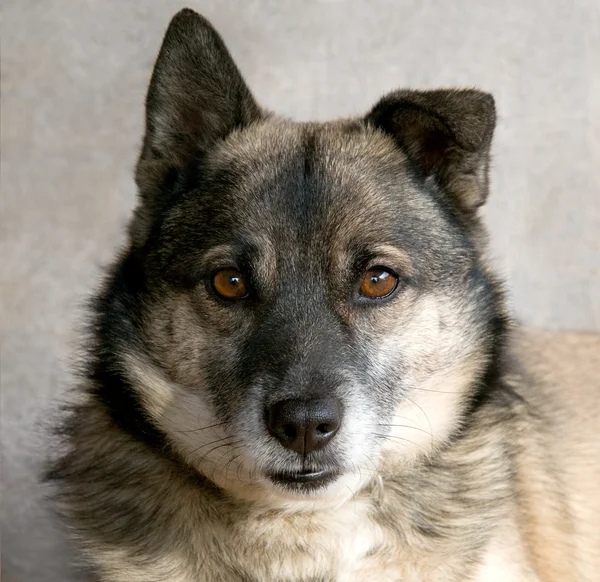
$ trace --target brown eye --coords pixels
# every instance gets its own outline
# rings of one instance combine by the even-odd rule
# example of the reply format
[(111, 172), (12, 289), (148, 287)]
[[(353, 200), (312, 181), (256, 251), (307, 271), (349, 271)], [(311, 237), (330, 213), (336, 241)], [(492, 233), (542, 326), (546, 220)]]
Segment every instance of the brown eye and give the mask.
[(360, 288), (361, 295), (368, 298), (383, 298), (388, 296), (396, 289), (398, 282), (398, 278), (396, 275), (382, 267), (377, 267), (368, 271), (361, 283)]
[(213, 276), (212, 285), (215, 292), (222, 298), (230, 300), (236, 300), (244, 298), (248, 293), (248, 289), (243, 275), (235, 269), (222, 269)]

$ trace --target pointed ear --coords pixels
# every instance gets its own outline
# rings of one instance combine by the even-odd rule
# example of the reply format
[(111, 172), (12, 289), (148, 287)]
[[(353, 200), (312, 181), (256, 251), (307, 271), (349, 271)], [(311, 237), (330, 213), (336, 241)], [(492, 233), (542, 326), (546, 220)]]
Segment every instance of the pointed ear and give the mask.
[(143, 201), (150, 201), (176, 173), (236, 128), (244, 126), (261, 117), (261, 112), (221, 38), (208, 21), (190, 9), (184, 9), (175, 15), (168, 28), (155, 65), (146, 100), (146, 132), (136, 174), (136, 179)]
[(495, 122), (495, 109), (493, 97), (487, 93), (475, 90), (451, 90), (417, 91), (404, 90), (393, 93), (383, 98), (366, 117), (367, 122), (389, 134), (406, 154), (424, 178), (433, 178), (440, 188), (448, 194), (462, 212), (471, 213), (484, 203), (488, 192), (488, 175), (489, 153)]

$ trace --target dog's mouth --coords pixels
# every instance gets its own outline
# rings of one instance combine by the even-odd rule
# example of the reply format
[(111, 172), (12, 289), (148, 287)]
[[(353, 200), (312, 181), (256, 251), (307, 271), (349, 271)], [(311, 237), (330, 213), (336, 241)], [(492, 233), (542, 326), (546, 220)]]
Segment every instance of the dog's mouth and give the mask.
[(271, 481), (278, 485), (294, 489), (298, 491), (309, 491), (325, 487), (339, 477), (339, 472), (326, 470), (307, 470), (299, 472), (282, 472), (269, 474), (268, 476)]

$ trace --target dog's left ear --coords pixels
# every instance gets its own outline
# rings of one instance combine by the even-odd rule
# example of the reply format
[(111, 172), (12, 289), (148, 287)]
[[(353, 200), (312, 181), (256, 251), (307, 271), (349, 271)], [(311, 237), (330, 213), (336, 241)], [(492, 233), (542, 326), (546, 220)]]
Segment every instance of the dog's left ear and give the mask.
[(461, 212), (471, 214), (486, 201), (488, 190), (488, 175), (489, 153), (495, 122), (495, 109), (493, 97), (487, 93), (475, 90), (445, 90), (421, 91), (403, 90), (391, 94), (383, 98), (366, 117), (366, 121), (391, 136), (406, 154), (423, 178), (432, 178), (443, 191), (450, 196)]

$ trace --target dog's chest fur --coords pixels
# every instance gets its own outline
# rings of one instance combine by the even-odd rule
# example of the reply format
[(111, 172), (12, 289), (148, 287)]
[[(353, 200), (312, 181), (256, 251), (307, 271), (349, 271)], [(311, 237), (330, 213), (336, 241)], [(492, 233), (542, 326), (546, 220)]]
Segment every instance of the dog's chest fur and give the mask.
[[(363, 582), (375, 580), (383, 582), (446, 582), (470, 580), (481, 582), (494, 579), (537, 580), (532, 571), (524, 567), (526, 561), (514, 552), (520, 548), (511, 507), (502, 501), (509, 493), (507, 482), (497, 487), (495, 494), (488, 490), (485, 500), (480, 497), (484, 490), (476, 487), (469, 489), (452, 474), (436, 468), (419, 479), (384, 483), (383, 499), (377, 488), (366, 490), (341, 506), (330, 510), (286, 515), (279, 512), (251, 513), (237, 522), (227, 535), (224, 544), (234, 550), (230, 555), (233, 571), (243, 571), (242, 580), (271, 580), (279, 582)], [(481, 473), (488, 471), (491, 479), (501, 477), (502, 470), (495, 458), (491, 463), (482, 462)], [(463, 496), (464, 506), (451, 504), (451, 495)], [(443, 488), (448, 487), (447, 476), (454, 483), (439, 495), (435, 487), (436, 481)], [(475, 508), (479, 518), (474, 520), (470, 511)], [(203, 545), (207, 539), (203, 536), (197, 541)]]
[[(386, 518), (369, 495), (348, 502), (333, 510), (287, 515), (279, 513), (249, 513), (245, 519), (240, 519), (226, 532), (212, 525), (210, 529), (211, 535), (203, 528), (193, 540), (192, 545), (185, 553), (188, 563), (181, 570), (181, 578), (176, 578), (177, 582), (189, 582), (206, 579), (206, 573), (211, 571), (215, 580), (229, 580), (288, 582), (364, 582), (374, 580), (385, 582), (410, 582), (459, 580), (468, 571), (464, 557), (473, 551), (473, 547), (460, 547), (465, 541), (458, 531), (456, 539), (437, 540), (433, 543), (415, 529), (402, 536), (392, 523), (386, 524)], [(193, 568), (193, 556), (201, 556), (199, 569)], [(222, 552), (227, 548), (227, 558)]]
[(188, 561), (193, 556), (202, 556), (197, 571), (190, 562), (181, 571), (181, 582), (204, 579), (207, 572), (213, 572), (212, 576), (222, 575), (224, 580), (291, 582), (358, 582), (376, 580), (383, 582), (430, 582), (464, 580), (472, 573), (472, 565), (482, 554), (490, 533), (481, 526), (494, 516), (498, 517), (498, 511), (489, 511), (478, 524), (467, 518), (467, 510), (446, 516), (454, 535), (448, 535), (428, 524), (425, 508), (428, 499), (434, 504), (433, 496), (424, 492), (423, 505), (412, 503), (412, 508), (404, 504), (414, 495), (411, 483), (406, 494), (401, 493), (402, 483), (387, 483), (384, 501), (379, 500), (376, 492), (367, 491), (335, 509), (293, 514), (259, 510), (250, 511), (241, 519), (239, 515), (222, 529), (214, 523), (199, 530), (185, 554)]
[(253, 552), (257, 544), (264, 547), (266, 560), (254, 561), (252, 574), (257, 580), (264, 579), (276, 569), (276, 580), (333, 580), (343, 582), (357, 580), (374, 580), (391, 581), (400, 580), (398, 569), (388, 564), (394, 544), (392, 532), (373, 519), (374, 509), (372, 500), (366, 497), (345, 503), (342, 507), (322, 512), (284, 516), (266, 515), (259, 519), (251, 518), (237, 527), (233, 539), (240, 541), (240, 564), (247, 568), (250, 563), (245, 552)]

